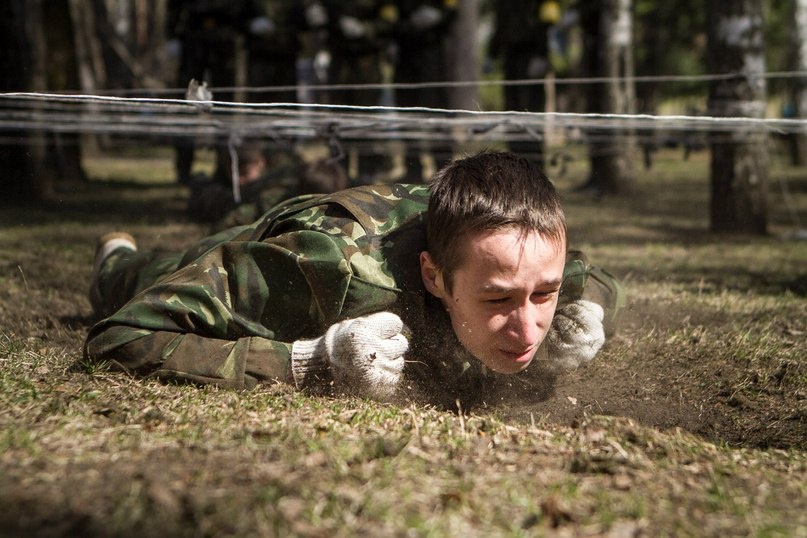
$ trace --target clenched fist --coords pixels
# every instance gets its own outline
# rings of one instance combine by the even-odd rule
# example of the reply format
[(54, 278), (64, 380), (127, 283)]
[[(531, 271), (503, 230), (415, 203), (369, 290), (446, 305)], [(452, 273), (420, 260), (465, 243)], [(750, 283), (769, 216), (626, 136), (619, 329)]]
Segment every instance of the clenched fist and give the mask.
[(564, 370), (572, 370), (592, 360), (604, 343), (605, 339), (603, 324), (604, 312), (602, 307), (596, 303), (584, 300), (578, 300), (561, 308), (556, 312), (550, 329), (542, 346), (543, 350), (550, 365), (556, 368)]
[(391, 395), (399, 382), (404, 364), (404, 355), (409, 345), (407, 338), (402, 333), (404, 326), (402, 320), (395, 314), (388, 312), (381, 312), (340, 322), (331, 326), (323, 337), (311, 340), (297, 340), (292, 347), (292, 367), (297, 382), (298, 372), (304, 373), (312, 361), (326, 361), (330, 368), (336, 387), (354, 390), (361, 394), (381, 398)]

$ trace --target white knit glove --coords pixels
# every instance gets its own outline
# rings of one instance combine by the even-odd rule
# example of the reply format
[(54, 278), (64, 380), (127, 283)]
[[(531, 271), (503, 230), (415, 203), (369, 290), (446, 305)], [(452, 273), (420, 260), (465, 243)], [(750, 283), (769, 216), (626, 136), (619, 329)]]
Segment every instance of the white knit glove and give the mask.
[(395, 314), (388, 312), (381, 312), (370, 315), (333, 324), (324, 336), (315, 339), (295, 341), (292, 346), (292, 370), (295, 382), (299, 388), (307, 383), (305, 377), (329, 367), (335, 384), (338, 388), (351, 389), (360, 394), (378, 398), (383, 398), (392, 395), (400, 380), (404, 364), (404, 354), (408, 348), (408, 340), (402, 333), (404, 326), (402, 320)]
[(604, 343), (605, 339), (603, 324), (604, 311), (600, 305), (586, 300), (578, 300), (563, 307), (556, 312), (550, 329), (542, 346), (542, 350), (550, 366), (562, 370), (572, 370), (592, 360)]

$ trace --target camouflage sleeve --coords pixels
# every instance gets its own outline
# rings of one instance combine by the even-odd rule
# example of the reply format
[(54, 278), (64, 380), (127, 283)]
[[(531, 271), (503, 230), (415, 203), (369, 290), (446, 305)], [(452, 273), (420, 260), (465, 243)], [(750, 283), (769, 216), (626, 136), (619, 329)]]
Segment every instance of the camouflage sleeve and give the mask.
[(92, 335), (87, 340), (84, 351), (85, 357), (93, 361), (106, 360), (114, 369), (157, 378), (166, 381), (180, 381), (201, 384), (212, 384), (227, 388), (251, 388), (261, 382), (276, 380), (293, 383), (290, 367), (291, 345), (258, 337), (244, 337), (234, 341), (209, 338), (190, 333), (176, 333), (168, 331), (150, 331), (124, 326), (113, 325)]
[[(323, 197), (309, 196), (285, 202), (251, 225), (227, 230), (200, 242), (186, 252), (176, 271), (149, 285), (110, 316), (91, 328), (83, 349), (86, 360), (103, 361), (136, 374), (240, 388), (273, 378), (289, 382), (291, 345), (298, 340), (322, 336), (334, 322), (396, 307), (403, 293), (398, 285), (419, 275), (416, 262), (423, 234), (419, 226), (428, 192), (426, 186), (363, 187)], [(327, 378), (311, 377), (312, 388), (327, 387)], [(384, 258), (393, 244), (397, 245), (395, 257)]]
[[(290, 233), (267, 241), (228, 241), (206, 252), (197, 259), (140, 293), (115, 313), (92, 328), (84, 346), (85, 358), (92, 361), (107, 361), (115, 367), (141, 375), (213, 384), (233, 388), (244, 388), (269, 379), (290, 381), (290, 344), (299, 338), (319, 336), (339, 312), (346, 291), (343, 254), (326, 235), (313, 232)], [(293, 254), (293, 244), (306, 240), (312, 254), (305, 257)], [(327, 296), (322, 293), (321, 279), (330, 283)], [(313, 288), (318, 290), (315, 302)]]

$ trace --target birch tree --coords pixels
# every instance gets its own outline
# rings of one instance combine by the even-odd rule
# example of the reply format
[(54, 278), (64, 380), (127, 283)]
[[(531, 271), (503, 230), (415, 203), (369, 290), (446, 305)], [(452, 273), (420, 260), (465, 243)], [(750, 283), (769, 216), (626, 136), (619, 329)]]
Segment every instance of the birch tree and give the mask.
[[(795, 47), (797, 51), (797, 71), (807, 71), (807, 0), (795, 0), (795, 30), (794, 35)], [(796, 116), (800, 118), (807, 118), (807, 85), (801, 77), (797, 82), (794, 99)], [(800, 165), (804, 165), (807, 160), (807, 136), (803, 135), (797, 135), (795, 141), (794, 164)]]
[[(710, 0), (708, 6), (709, 65), (711, 73), (731, 73), (737, 76), (711, 81), (708, 102), (709, 114), (713, 116), (764, 118), (766, 96), (763, 5), (756, 0), (736, 0), (729, 2)], [(718, 232), (739, 232), (761, 234), (767, 233), (767, 205), (768, 165), (767, 134), (763, 131), (737, 125), (730, 130), (722, 130), (710, 134), (711, 158), (711, 211), (710, 218), (712, 230)]]
[[(589, 113), (618, 114), (630, 114), (635, 112), (635, 97), (633, 75), (632, 0), (604, 0), (600, 2), (585, 2), (581, 8), (583, 28), (586, 38), (585, 60), (589, 76), (603, 78), (603, 83), (591, 84), (587, 97), (587, 108)], [(590, 175), (587, 185), (602, 194), (617, 194), (629, 191), (633, 183), (632, 149), (634, 144), (629, 132), (619, 127), (589, 131)]]

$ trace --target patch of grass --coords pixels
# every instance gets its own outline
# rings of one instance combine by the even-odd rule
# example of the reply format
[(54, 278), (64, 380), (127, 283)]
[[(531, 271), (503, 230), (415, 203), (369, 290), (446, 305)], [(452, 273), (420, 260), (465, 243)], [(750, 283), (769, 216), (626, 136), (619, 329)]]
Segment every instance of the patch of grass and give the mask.
[(185, 189), (172, 183), (170, 150), (145, 157), (132, 150), (112, 159), (91, 156), (87, 163), (94, 180), (48, 208), (11, 208), (0, 216), (0, 397), (0, 528), (10, 535), (155, 536), (355, 535), (482, 536), (586, 535), (797, 536), (807, 525), (807, 367), (804, 360), (806, 243), (782, 237), (793, 228), (791, 207), (807, 222), (807, 173), (777, 161), (773, 172), (786, 179), (790, 195), (771, 189), (772, 233), (769, 237), (719, 237), (707, 233), (708, 185), (704, 152), (683, 161), (677, 151), (659, 152), (653, 170), (640, 173), (634, 197), (597, 200), (574, 189), (588, 174), (583, 148), (573, 148), (567, 174), (556, 181), (565, 198), (573, 245), (582, 247), (593, 261), (623, 278), (630, 302), (619, 330), (592, 365), (559, 378), (548, 389), (502, 399), (457, 415), (414, 404), (380, 404), (349, 397), (325, 398), (299, 393), (284, 385), (269, 385), (247, 392), (164, 384), (113, 372), (104, 365), (81, 365), (81, 344), (92, 321), (87, 294), (95, 237), (113, 228), (132, 231), (144, 247), (183, 248), (206, 232), (183, 217)]

